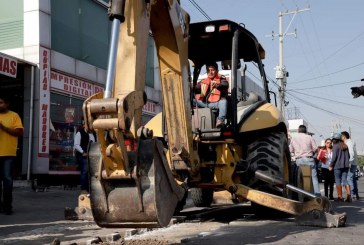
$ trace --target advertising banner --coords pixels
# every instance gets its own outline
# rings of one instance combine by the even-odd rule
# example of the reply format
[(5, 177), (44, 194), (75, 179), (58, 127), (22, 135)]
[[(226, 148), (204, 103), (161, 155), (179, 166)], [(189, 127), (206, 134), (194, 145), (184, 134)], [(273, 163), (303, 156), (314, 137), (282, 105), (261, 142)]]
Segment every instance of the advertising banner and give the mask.
[(4, 55), (0, 54), (0, 74), (11, 77), (16, 78), (17, 70), (17, 60)]
[(39, 101), (39, 141), (38, 150), (39, 148), (38, 156), (47, 158), (49, 154), (49, 131), (50, 95), (50, 50), (42, 47), (40, 47), (40, 61), (39, 65), (40, 75), (40, 85), (39, 92), (40, 90)]
[(70, 76), (55, 71), (51, 71), (51, 85), (52, 89), (55, 89), (59, 91), (78, 96), (83, 98), (87, 98), (96, 93), (102, 92), (104, 89), (100, 86), (87, 81), (83, 80)]

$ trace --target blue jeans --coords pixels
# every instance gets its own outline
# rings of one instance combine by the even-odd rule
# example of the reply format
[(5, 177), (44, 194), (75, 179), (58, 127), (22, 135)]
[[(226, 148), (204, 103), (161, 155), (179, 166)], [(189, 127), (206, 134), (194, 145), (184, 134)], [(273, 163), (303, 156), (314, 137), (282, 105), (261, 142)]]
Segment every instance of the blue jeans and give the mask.
[(225, 98), (221, 98), (218, 102), (212, 102), (207, 104), (199, 100), (196, 101), (195, 98), (193, 101), (195, 105), (197, 102), (197, 106), (200, 108), (205, 108), (207, 107), (213, 109), (218, 109), (218, 115), (217, 119), (224, 121), (227, 113), (227, 109), (228, 103), (226, 99)]
[(315, 161), (313, 158), (303, 157), (302, 158), (296, 159), (296, 164), (297, 166), (304, 165), (309, 165), (311, 168), (311, 174), (313, 186), (315, 196), (321, 196), (320, 188), (319, 186), (317, 174), (317, 170), (315, 165)]
[(7, 211), (11, 211), (12, 209), (12, 197), (13, 183), (12, 170), (16, 157), (14, 156), (1, 156), (0, 159), (0, 208), (2, 205), (2, 207), (5, 212)]
[(342, 168), (338, 169), (334, 169), (335, 178), (335, 182), (337, 186), (344, 186), (348, 185), (347, 178), (349, 170), (349, 168)]
[(354, 165), (352, 164), (347, 175), (347, 181), (350, 186), (350, 188), (353, 196), (354, 195), (358, 195), (358, 191), (357, 182), (355, 175), (356, 169), (357, 169), (357, 165)]
[(87, 158), (82, 156), (81, 154), (77, 154), (76, 157), (80, 172), (80, 180), (81, 190), (84, 190), (89, 192), (89, 188), (88, 171)]

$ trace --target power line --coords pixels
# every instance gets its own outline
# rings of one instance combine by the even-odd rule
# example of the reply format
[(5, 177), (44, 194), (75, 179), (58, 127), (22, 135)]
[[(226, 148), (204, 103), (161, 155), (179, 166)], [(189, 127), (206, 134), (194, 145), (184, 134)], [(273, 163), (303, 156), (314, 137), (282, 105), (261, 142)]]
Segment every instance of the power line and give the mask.
[[(334, 52), (318, 64), (316, 64), (315, 68), (319, 67), (320, 65), (324, 63), (328, 60), (334, 56), (339, 52), (348, 46), (361, 36), (364, 34), (364, 32), (362, 32), (359, 34), (346, 44), (344, 45), (340, 48)], [(309, 73), (313, 70), (315, 69), (313, 68), (311, 69), (310, 69), (301, 76), (303, 76)]]
[(291, 82), (291, 84), (294, 84), (303, 82), (313, 80), (327, 76), (334, 75), (332, 74), (340, 73), (340, 72), (354, 68), (364, 64), (364, 62), (360, 63), (356, 65), (342, 69), (338, 71), (334, 72), (324, 75), (316, 77), (303, 80), (302, 80), (295, 82)]
[(203, 15), (204, 15), (204, 17), (211, 21), (212, 20), (202, 8), (193, 0), (189, 0), (190, 3)]
[(307, 90), (319, 88), (329, 87), (345, 84), (356, 82), (361, 81), (359, 80), (351, 80), (353, 81), (338, 83), (332, 84), (319, 86), (306, 88), (289, 89), (285, 90), (287, 91), (292, 91), (303, 90)]
[[(323, 97), (315, 96), (314, 95), (305, 93), (299, 92), (293, 90), (290, 92), (298, 93), (298, 94), (307, 96), (320, 99), (323, 100), (335, 103), (338, 103), (338, 101), (329, 99)], [(359, 108), (364, 108), (364, 106), (357, 105), (353, 104), (347, 103), (340, 101), (340, 105), (344, 105), (351, 106)]]
[(364, 125), (364, 121), (357, 119), (346, 116), (344, 116), (341, 114), (336, 113), (326, 109), (320, 107), (306, 100), (300, 98), (288, 92), (287, 93), (288, 95), (298, 101), (304, 104), (314, 108), (318, 110), (322, 111), (340, 118), (343, 118), (348, 120), (361, 126), (363, 126)]

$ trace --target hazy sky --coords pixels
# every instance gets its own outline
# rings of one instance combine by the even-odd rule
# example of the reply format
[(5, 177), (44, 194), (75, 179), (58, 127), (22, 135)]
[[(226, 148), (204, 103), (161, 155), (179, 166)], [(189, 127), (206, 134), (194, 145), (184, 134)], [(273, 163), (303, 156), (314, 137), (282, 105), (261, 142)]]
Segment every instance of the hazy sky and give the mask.
[[(289, 74), (287, 81), (287, 99), (289, 103), (286, 108), (288, 117), (297, 107), (303, 119), (308, 123), (308, 130), (314, 133), (316, 141), (319, 145), (322, 138), (330, 137), (332, 131), (339, 132), (346, 130), (351, 133), (359, 151), (364, 153), (364, 97), (353, 99), (350, 87), (364, 85), (360, 80), (364, 77), (364, 0), (317, 0), (313, 1), (301, 0), (194, 0), (211, 19), (229, 19), (242, 24), (256, 36), (266, 51), (265, 70), (268, 77), (276, 81), (274, 68), (278, 65), (279, 53), (278, 38), (266, 37), (273, 32), (278, 33), (278, 13), (300, 9), (310, 9), (295, 15), (287, 15), (283, 17), (283, 32), (292, 33), (296, 30), (297, 36), (291, 35), (284, 36), (283, 47), (283, 62)], [(198, 22), (207, 20), (189, 0), (181, 0), (182, 7), (190, 13), (192, 22)], [(271, 82), (269, 87), (276, 92), (277, 87)]]

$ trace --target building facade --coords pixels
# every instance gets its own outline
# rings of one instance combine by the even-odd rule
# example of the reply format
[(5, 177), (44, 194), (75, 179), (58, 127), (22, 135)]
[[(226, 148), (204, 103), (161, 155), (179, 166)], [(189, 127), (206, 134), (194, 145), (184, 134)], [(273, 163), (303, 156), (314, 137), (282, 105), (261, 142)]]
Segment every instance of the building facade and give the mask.
[[(0, 62), (8, 62), (10, 66), (2, 65), (4, 71), (0, 73), (0, 90), (15, 94), (11, 103), (12, 109), (21, 115), (25, 130), (24, 136), (20, 139), (18, 159), (16, 169), (16, 176), (29, 179), (33, 175), (79, 175), (73, 154), (73, 139), (77, 129), (81, 126), (82, 106), (85, 99), (94, 94), (103, 91), (105, 84), (111, 24), (107, 15), (107, 0), (2, 0), (0, 4)], [(161, 110), (161, 99), (158, 70), (153, 39), (149, 37), (146, 83), (146, 91), (148, 100), (143, 110), (143, 123), (147, 121)]]

